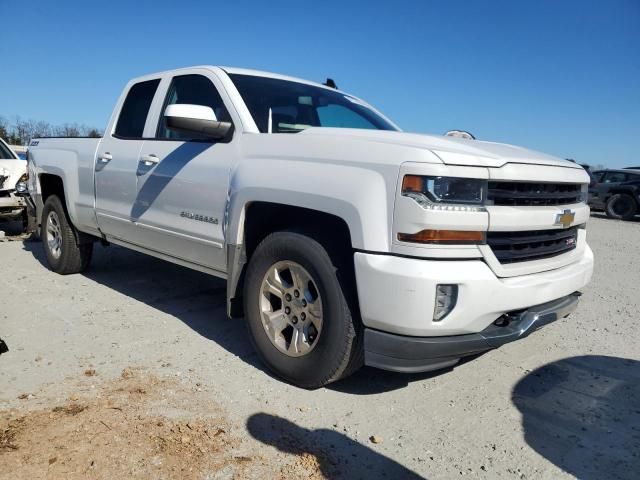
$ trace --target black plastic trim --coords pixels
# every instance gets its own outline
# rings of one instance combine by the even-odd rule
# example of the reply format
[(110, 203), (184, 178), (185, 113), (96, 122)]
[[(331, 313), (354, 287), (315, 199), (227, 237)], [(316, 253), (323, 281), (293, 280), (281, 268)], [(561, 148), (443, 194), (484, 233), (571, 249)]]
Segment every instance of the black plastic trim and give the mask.
[(434, 337), (415, 337), (394, 334), (368, 328), (364, 332), (365, 365), (391, 371), (408, 372), (430, 371), (454, 365), (460, 358), (480, 353), (526, 337), (543, 326), (569, 315), (577, 306), (581, 292), (574, 292), (568, 296), (523, 310), (506, 314), (481, 332), (472, 334)]

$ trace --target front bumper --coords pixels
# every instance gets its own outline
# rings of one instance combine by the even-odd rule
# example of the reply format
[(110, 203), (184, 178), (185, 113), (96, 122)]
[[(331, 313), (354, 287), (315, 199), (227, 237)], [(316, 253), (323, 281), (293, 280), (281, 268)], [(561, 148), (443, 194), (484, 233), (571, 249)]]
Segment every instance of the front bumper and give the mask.
[[(430, 260), (357, 252), (354, 257), (360, 313), (364, 327), (395, 334), (420, 337), (434, 337), (478, 333), (482, 331), (505, 313), (526, 309), (564, 297), (582, 289), (590, 280), (593, 269), (593, 253), (585, 243), (582, 255), (570, 264), (555, 269), (550, 261), (547, 271), (503, 278), (498, 277), (483, 260)], [(458, 295), (456, 307), (442, 321), (433, 321), (436, 288), (438, 284), (458, 284)]]
[(13, 217), (19, 215), (25, 209), (26, 205), (24, 198), (17, 196), (13, 190), (8, 191), (0, 191), (0, 218), (7, 217)]
[(499, 347), (505, 344), (525, 337), (542, 326), (569, 315), (577, 306), (580, 294), (576, 292), (556, 300), (532, 307), (526, 310), (504, 315), (499, 320), (478, 333), (463, 335), (431, 337), (415, 337), (391, 334), (367, 328), (364, 335), (365, 364), (382, 369), (401, 372), (420, 372), (434, 370), (451, 366), (458, 362), (461, 357), (468, 356)]

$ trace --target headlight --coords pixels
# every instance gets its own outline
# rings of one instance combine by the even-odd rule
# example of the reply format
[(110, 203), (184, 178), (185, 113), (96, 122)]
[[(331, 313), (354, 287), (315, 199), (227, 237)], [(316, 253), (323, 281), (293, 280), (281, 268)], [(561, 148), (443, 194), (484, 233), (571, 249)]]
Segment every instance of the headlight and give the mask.
[(25, 194), (28, 190), (28, 175), (25, 173), (20, 177), (15, 186), (15, 190), (17, 194)]
[(407, 175), (403, 178), (402, 189), (402, 195), (413, 199), (425, 208), (436, 210), (467, 211), (484, 211), (484, 203), (487, 195), (488, 185), (487, 180), (470, 178), (448, 177), (438, 177), (411, 175)]
[(580, 201), (584, 203), (587, 203), (589, 198), (589, 194), (588, 191), (589, 185), (587, 184), (583, 184), (581, 188)]

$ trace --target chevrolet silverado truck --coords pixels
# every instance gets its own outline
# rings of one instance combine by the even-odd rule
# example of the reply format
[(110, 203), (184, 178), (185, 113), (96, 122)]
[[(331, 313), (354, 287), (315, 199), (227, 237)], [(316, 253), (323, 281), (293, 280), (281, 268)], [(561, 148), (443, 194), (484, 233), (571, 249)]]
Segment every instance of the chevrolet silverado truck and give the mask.
[(586, 241), (588, 175), (580, 165), (510, 145), (451, 137), (406, 133), (364, 100), (331, 87), (280, 75), (243, 69), (202, 66), (148, 75), (131, 81), (120, 96), (102, 139), (48, 138), (30, 142), (29, 189), (37, 209), (47, 261), (52, 270), (61, 274), (81, 273), (89, 264), (94, 243), (116, 244), (226, 279), (228, 316), (246, 318), (249, 336), (263, 362), (277, 375), (301, 387), (316, 388), (349, 375), (363, 364), (398, 372), (419, 372), (454, 366), (460, 359), (527, 336), (531, 332), (572, 312), (593, 270), (593, 255)]

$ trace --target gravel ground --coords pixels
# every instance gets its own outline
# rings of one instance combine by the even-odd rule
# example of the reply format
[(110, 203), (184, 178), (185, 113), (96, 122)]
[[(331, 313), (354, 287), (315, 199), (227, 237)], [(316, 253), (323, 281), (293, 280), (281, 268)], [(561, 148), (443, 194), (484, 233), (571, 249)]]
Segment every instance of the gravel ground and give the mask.
[[(588, 239), (596, 255), (596, 270), (576, 312), (527, 338), (463, 363), (453, 369), (430, 374), (402, 375), (367, 369), (346, 380), (318, 391), (306, 391), (284, 384), (263, 369), (252, 350), (242, 321), (226, 319), (223, 281), (117, 247), (97, 247), (91, 268), (86, 274), (61, 277), (45, 269), (41, 243), (17, 238), (0, 239), (0, 335), (11, 351), (0, 356), (0, 478), (104, 476), (116, 472), (129, 476), (213, 478), (460, 478), (637, 478), (640, 471), (640, 294), (640, 222), (618, 222), (594, 215), (589, 225)], [(118, 386), (134, 370), (147, 387)], [(132, 426), (121, 429), (113, 409), (122, 411)], [(132, 431), (147, 433), (155, 443), (126, 435)], [(92, 470), (103, 464), (119, 465), (120, 470)], [(222, 430), (229, 440), (223, 442), (209, 436)], [(197, 434), (181, 434), (189, 421)], [(73, 431), (60, 430), (73, 418)], [(97, 434), (110, 437), (102, 443), (94, 439)]]

